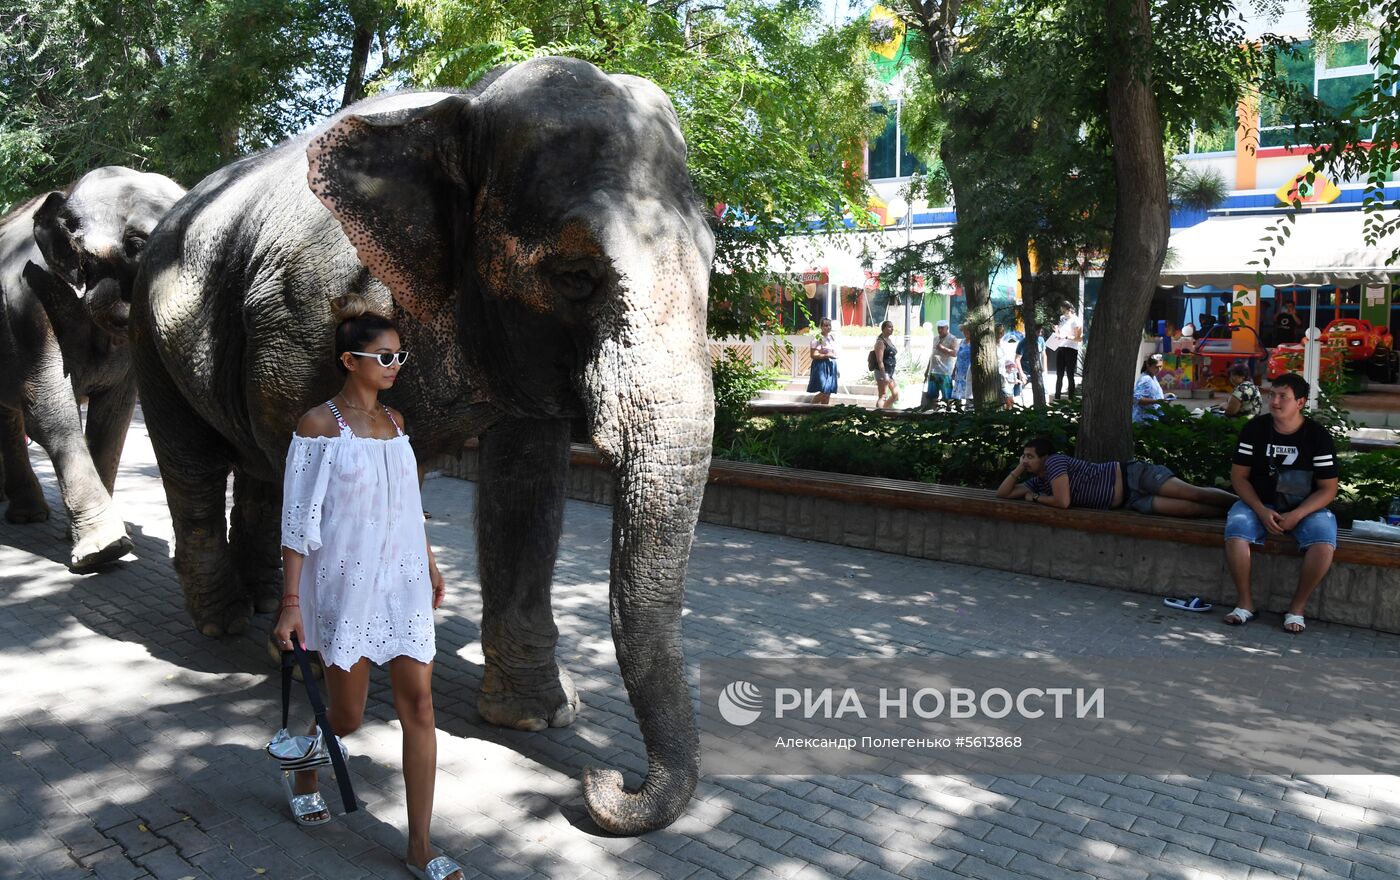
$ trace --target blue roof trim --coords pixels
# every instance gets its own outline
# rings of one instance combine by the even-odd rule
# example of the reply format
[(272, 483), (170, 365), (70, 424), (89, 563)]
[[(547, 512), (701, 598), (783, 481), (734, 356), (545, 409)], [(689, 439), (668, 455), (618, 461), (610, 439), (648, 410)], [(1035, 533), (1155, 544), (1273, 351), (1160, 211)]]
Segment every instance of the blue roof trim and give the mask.
[[(1282, 212), (1287, 207), (1280, 204), (1273, 193), (1241, 193), (1228, 196), (1221, 205), (1209, 212), (1179, 209), (1173, 209), (1171, 217), (1172, 230), (1189, 228), (1205, 221), (1211, 215), (1231, 211), (1273, 209)], [(1353, 206), (1357, 209), (1361, 208), (1368, 189), (1361, 187), (1342, 189), (1332, 206)], [(1384, 197), (1387, 202), (1400, 199), (1400, 184), (1388, 184), (1384, 190)]]

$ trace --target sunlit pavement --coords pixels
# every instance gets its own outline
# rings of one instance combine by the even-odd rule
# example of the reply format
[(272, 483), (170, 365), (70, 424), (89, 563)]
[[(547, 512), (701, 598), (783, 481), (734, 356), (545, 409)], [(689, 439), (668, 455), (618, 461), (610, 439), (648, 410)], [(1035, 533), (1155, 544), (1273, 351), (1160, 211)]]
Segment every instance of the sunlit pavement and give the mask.
[[(554, 591), (561, 660), (574, 674), (585, 706), (573, 727), (532, 735), (485, 726), (473, 708), (481, 671), (470, 483), (436, 477), (424, 486), (431, 537), (452, 592), (439, 618), (436, 682), (440, 768), (433, 840), (475, 876), (726, 878), (799, 877), (1283, 878), (1394, 878), (1400, 875), (1400, 779), (1385, 777), (1104, 776), (1100, 777), (704, 777), (689, 811), (670, 828), (635, 839), (606, 837), (587, 819), (578, 782), (586, 765), (620, 767), (634, 780), (645, 759), (609, 637), (606, 594), (610, 510), (570, 502)], [(302, 829), (290, 822), (272, 761), (260, 750), (278, 722), (278, 676), (263, 647), (268, 618), (243, 637), (214, 642), (195, 633), (185, 616), (169, 557), (170, 528), (149, 442), (139, 416), (127, 444), (117, 495), (136, 542), (136, 555), (100, 575), (70, 575), (62, 514), (40, 525), (0, 527), (0, 877), (402, 878), (405, 820), (398, 737), (384, 675), (376, 672), (365, 727), (347, 740), (362, 811), (347, 817), (328, 791), (336, 819), (326, 827)], [(1170, 657), (1295, 652), (1314, 657), (1400, 657), (1400, 637), (1320, 623), (1293, 639), (1269, 622), (1227, 631), (1217, 615), (1177, 615), (1145, 596), (701, 525), (689, 571), (685, 636), (686, 658), (785, 656), (842, 657), (937, 653), (958, 656), (1093, 655)], [(51, 504), (61, 512), (48, 462), (34, 448)]]

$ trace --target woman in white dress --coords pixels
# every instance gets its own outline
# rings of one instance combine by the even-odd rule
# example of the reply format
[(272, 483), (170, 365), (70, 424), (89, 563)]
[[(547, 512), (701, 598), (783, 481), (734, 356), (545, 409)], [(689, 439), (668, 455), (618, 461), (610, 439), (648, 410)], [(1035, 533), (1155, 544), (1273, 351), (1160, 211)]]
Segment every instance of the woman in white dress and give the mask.
[[(282, 533), (284, 593), (274, 636), (287, 651), (294, 633), (306, 649), (319, 651), (325, 666), (330, 723), (339, 737), (359, 729), (366, 704), (371, 663), (388, 666), (395, 707), (404, 732), (404, 771), (409, 835), (406, 865), (413, 876), (442, 880), (463, 880), (460, 865), (432, 851), (429, 835), (436, 769), (436, 735), (431, 683), (435, 644), (432, 612), (443, 600), (444, 584), (425, 534), (415, 457), (399, 414), (378, 401), (379, 393), (392, 387), (407, 358), (393, 322), (370, 311), (365, 298), (351, 294), (333, 301), (337, 325), (335, 344), (337, 367), (346, 378), (341, 392), (302, 416), (288, 452), (284, 482)], [(284, 777), (294, 820), (303, 825), (319, 825), (331, 819), (313, 770), (297, 773), (294, 783)]]

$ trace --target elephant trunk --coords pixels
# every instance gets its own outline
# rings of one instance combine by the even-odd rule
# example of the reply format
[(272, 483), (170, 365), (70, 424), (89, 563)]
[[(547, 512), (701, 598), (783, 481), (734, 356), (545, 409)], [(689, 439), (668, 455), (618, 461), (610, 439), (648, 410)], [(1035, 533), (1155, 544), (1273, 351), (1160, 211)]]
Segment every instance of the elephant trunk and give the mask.
[[(622, 460), (617, 473), (610, 594), (612, 631), (620, 668), (645, 744), (648, 762), (647, 775), (638, 791), (625, 791), (618, 771), (591, 771), (585, 778), (585, 797), (590, 812), (601, 827), (618, 834), (637, 834), (667, 826), (684, 810), (698, 782), (699, 747), (682, 648), (680, 626), (686, 565), (708, 471), (709, 445), (668, 449), (660, 457), (634, 456)], [(698, 432), (701, 426), (692, 424), (685, 429)]]
[[(645, 744), (648, 762), (646, 777), (637, 791), (625, 790), (620, 772), (592, 769), (585, 774), (585, 801), (595, 821), (609, 832), (632, 835), (667, 826), (683, 812), (698, 782), (699, 746), (683, 654), (680, 629), (686, 567), (708, 474), (713, 426), (713, 396), (704, 322), (708, 260), (694, 259), (693, 271), (647, 280), (648, 306), (623, 312), (634, 318), (604, 334), (587, 367), (583, 384), (595, 443), (615, 472), (615, 493), (610, 586), (611, 624), (619, 665)], [(647, 270), (637, 267), (630, 275), (635, 282)]]

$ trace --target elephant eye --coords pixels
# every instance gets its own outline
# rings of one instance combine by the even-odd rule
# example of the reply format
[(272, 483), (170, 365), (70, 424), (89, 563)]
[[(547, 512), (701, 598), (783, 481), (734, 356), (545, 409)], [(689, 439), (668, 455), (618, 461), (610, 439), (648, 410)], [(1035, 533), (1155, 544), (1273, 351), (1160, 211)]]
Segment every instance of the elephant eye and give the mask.
[(125, 238), (124, 246), (127, 256), (134, 258), (140, 255), (146, 244), (146, 236), (138, 234), (130, 234)]
[(603, 286), (607, 278), (607, 270), (596, 261), (588, 259), (556, 261), (550, 268), (550, 280), (556, 290), (566, 299), (576, 302), (581, 302), (590, 298)]

